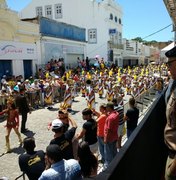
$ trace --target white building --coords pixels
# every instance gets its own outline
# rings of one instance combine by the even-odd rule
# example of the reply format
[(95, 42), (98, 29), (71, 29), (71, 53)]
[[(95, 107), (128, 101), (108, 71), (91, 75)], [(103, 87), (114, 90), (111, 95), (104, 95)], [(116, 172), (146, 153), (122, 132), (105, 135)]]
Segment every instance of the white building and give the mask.
[(4, 75), (5, 75), (9, 77), (13, 75), (17, 76), (21, 74), (24, 78), (28, 78), (31, 76), (35, 74), (36, 65), (38, 64), (38, 51), (37, 44), (39, 40), (40, 35), (39, 34), (39, 28), (38, 24), (34, 24), (29, 22), (24, 22), (19, 19), (17, 12), (13, 11), (9, 9), (8, 8), (5, 0), (0, 0), (0, 78)]
[(123, 44), (124, 48), (123, 55), (123, 66), (133, 66), (143, 64), (147, 64), (151, 62), (149, 61), (159, 62), (159, 58), (160, 50), (156, 47), (144, 45), (144, 44), (137, 41), (131, 40), (123, 39)]
[(55, 60), (62, 59), (63, 57), (65, 64), (65, 66), (70, 68), (78, 65), (77, 58), (78, 56), (81, 60), (82, 59), (84, 58), (85, 50), (86, 39), (85, 34), (85, 29), (79, 27), (64, 23), (53, 20), (43, 17), (39, 19), (40, 35), (41, 35), (40, 40), (41, 48), (40, 46), (41, 54), (41, 64), (45, 64), (52, 59)]
[(123, 49), (122, 42), (122, 10), (120, 6), (113, 0), (103, 0), (99, 2), (95, 0), (51, 0), (53, 1), (47, 0), (32, 0), (31, 3), (20, 12), (20, 18), (23, 19), (28, 18), (32, 18), (38, 16), (43, 16), (57, 21), (62, 22), (80, 27), (86, 29), (86, 41), (87, 41), (85, 54), (84, 55), (90, 57), (88, 58), (93, 58), (97, 55), (106, 59), (113, 60), (118, 64), (122, 62), (122, 53)]

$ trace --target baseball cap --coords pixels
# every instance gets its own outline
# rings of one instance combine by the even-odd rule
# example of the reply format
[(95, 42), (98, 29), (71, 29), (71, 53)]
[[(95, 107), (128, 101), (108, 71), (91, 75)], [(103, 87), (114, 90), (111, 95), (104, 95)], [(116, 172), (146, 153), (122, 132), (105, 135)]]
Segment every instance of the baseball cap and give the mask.
[(174, 47), (173, 48), (169, 50), (165, 53), (166, 57), (171, 58), (172, 57), (176, 57), (176, 46)]
[(60, 119), (56, 119), (52, 121), (52, 129), (58, 129), (62, 127), (63, 125), (62, 121)]

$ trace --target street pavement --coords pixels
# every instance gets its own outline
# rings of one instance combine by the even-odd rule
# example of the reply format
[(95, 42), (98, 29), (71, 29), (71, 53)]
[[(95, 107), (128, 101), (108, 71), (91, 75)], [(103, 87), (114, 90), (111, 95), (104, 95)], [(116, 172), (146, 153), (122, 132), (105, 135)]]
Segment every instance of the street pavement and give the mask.
[[(47, 125), (53, 120), (57, 117), (57, 112), (59, 108), (60, 103), (57, 103), (53, 105), (53, 109), (49, 110), (46, 108), (40, 109), (33, 111), (32, 112), (32, 113), (28, 115), (28, 119), (26, 125), (26, 126), (30, 131), (25, 134), (22, 134), (22, 138), (25, 138), (27, 136), (35, 136), (36, 146), (35, 150), (39, 150), (41, 149), (45, 151), (46, 147), (49, 143), (50, 141), (53, 137), (53, 133), (52, 131), (47, 129)], [(17, 136), (14, 132), (13, 129), (10, 136), (10, 140), (11, 148), (13, 148), (12, 152), (10, 153), (4, 154), (5, 150), (5, 130), (4, 126), (6, 122), (1, 120), (0, 123), (0, 178), (5, 176), (6, 178), (7, 176), (10, 180), (14, 180), (17, 177), (22, 174), (22, 173), (19, 168), (18, 163), (18, 158), (20, 154), (24, 153), (24, 151), (22, 147), (18, 145), (18, 141)], [(75, 120), (78, 126), (76, 134), (77, 133), (79, 133), (81, 129), (84, 122), (82, 119), (82, 115), (81, 113), (84, 108), (86, 108), (86, 101), (84, 97), (78, 96), (73, 103), (72, 107), (73, 111), (72, 111), (71, 115)], [(107, 102), (105, 98), (100, 99), (96, 93), (96, 105), (95, 109), (98, 110), (100, 104), (102, 103), (106, 103)], [(127, 96), (124, 98), (126, 103), (127, 102), (129, 97)], [(21, 120), (21, 115), (20, 118)]]

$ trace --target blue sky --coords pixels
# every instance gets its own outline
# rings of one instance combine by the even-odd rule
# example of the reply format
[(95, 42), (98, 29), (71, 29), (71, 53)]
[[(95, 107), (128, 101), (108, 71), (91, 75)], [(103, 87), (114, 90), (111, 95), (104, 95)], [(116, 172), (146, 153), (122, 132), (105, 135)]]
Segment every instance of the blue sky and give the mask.
[[(171, 24), (172, 24), (171, 18), (170, 18), (165, 6), (163, 0), (114, 0), (122, 7), (123, 11), (123, 16), (122, 20), (123, 26), (123, 37), (129, 39), (136, 38), (134, 37), (139, 37), (143, 38), (158, 31), (167, 26)], [(172, 31), (172, 26), (169, 26), (169, 27), (162, 31), (156, 34), (145, 39), (145, 40), (149, 41), (153, 40), (160, 41), (166, 41), (173, 40), (174, 38), (174, 34)], [(7, 0), (7, 4), (10, 9), (14, 10), (19, 11), (32, 1), (30, 0)]]

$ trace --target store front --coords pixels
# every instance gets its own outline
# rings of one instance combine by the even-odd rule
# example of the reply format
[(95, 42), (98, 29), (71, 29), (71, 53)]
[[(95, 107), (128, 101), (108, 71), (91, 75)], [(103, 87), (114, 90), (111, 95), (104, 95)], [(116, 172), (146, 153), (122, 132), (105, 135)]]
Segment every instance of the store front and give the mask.
[(0, 41), (0, 78), (4, 75), (10, 76), (14, 75), (16, 76), (21, 75), (26, 78), (27, 78), (34, 74), (35, 70), (35, 66), (37, 63), (37, 58), (36, 45), (34, 44), (29, 43), (25, 43), (6, 41)]

